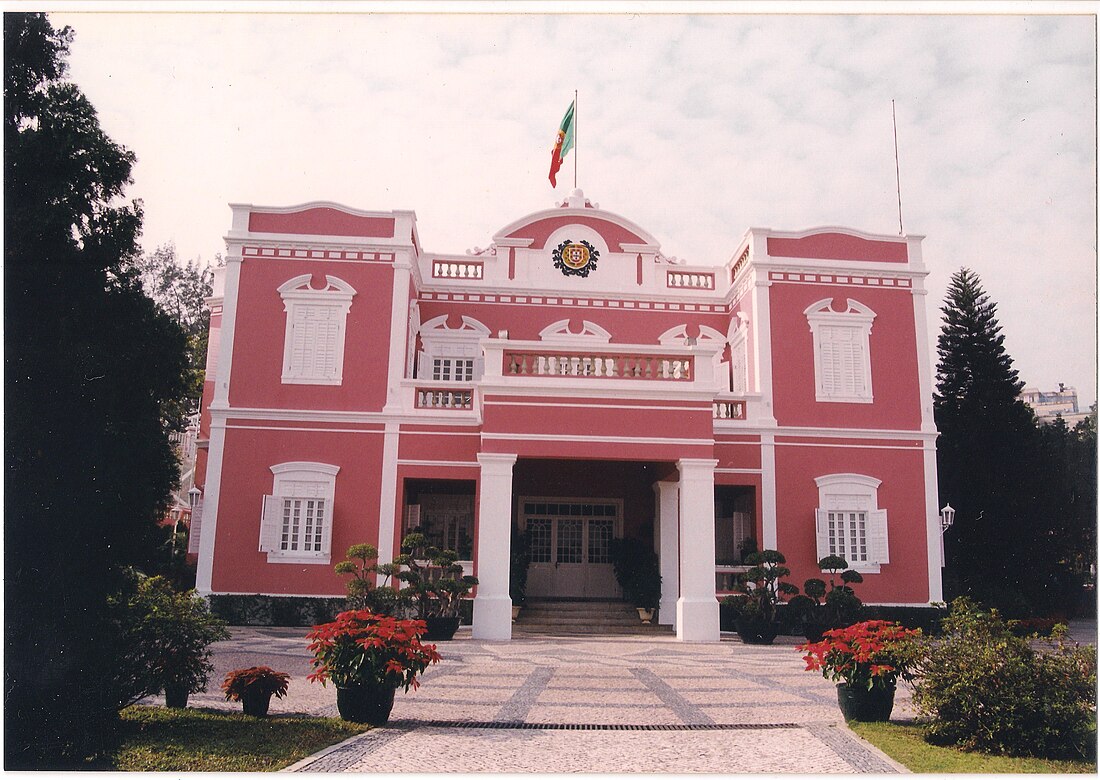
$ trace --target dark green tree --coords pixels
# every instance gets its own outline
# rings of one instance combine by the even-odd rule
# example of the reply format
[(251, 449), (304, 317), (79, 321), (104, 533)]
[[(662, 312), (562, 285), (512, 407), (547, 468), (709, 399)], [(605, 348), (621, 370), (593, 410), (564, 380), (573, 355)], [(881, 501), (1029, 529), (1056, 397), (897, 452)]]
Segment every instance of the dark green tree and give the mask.
[(5, 769), (77, 767), (109, 748), (120, 702), (120, 637), (107, 600), (121, 588), (124, 567), (146, 565), (158, 540), (154, 529), (179, 472), (168, 437), (166, 407), (185, 393), (186, 338), (179, 326), (145, 295), (132, 265), (142, 218), (140, 203), (122, 199), (136, 157), (102, 132), (94, 107), (65, 74), (71, 29), (54, 30), (44, 14), (4, 14), (5, 440)]
[(1004, 337), (992, 303), (974, 272), (963, 268), (952, 277), (943, 308), (944, 324), (938, 343), (937, 392), (935, 398), (935, 420), (941, 435), (937, 441), (940, 503), (950, 503), (957, 511), (954, 527), (945, 536), (947, 563), (945, 586), (948, 596), (967, 594), (1017, 617), (1048, 604), (1054, 571), (1048, 517), (1042, 510), (1038, 486), (1043, 463), (1034, 413), (1018, 396), (1023, 385), (1004, 346)]

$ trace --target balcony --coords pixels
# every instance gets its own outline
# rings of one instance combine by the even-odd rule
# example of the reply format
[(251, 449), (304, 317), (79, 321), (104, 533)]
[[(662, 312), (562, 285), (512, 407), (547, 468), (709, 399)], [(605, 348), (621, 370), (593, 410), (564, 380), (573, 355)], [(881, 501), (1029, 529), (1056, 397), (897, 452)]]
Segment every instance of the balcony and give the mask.
[(488, 339), (482, 342), (485, 358), (484, 383), (511, 387), (526, 386), (548, 388), (567, 383), (576, 389), (580, 386), (598, 393), (636, 390), (651, 391), (659, 387), (675, 395), (695, 391), (699, 394), (714, 395), (718, 390), (717, 368), (719, 347), (708, 345), (676, 347), (664, 345), (622, 345), (606, 343), (583, 344), (565, 340), (557, 344), (545, 341), (519, 341), (503, 339)]

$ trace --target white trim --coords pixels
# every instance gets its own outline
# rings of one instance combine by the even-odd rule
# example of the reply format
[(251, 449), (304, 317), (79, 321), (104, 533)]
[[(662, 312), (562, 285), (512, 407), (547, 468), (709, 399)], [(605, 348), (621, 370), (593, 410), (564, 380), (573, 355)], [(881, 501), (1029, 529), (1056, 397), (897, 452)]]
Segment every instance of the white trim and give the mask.
[(761, 480), (762, 541), (762, 549), (779, 549), (777, 530), (777, 509), (776, 505), (777, 497), (775, 451), (775, 443), (774, 436), (769, 434), (762, 434), (760, 445), (762, 479)]
[(346, 598), (346, 592), (326, 595), (327, 594), (311, 594), (263, 592), (258, 591), (213, 591), (203, 594), (209, 596), (242, 595), (248, 596), (252, 595), (276, 597), (297, 598)]
[[(612, 404), (554, 403), (555, 408), (613, 409), (654, 410), (685, 412), (706, 411), (705, 407), (670, 406), (648, 405)], [(483, 406), (516, 406), (545, 408), (546, 404), (534, 402), (516, 401), (505, 401), (485, 400)]]
[(302, 471), (313, 472), (335, 477), (340, 470), (339, 466), (317, 462), (286, 462), (275, 465), (269, 467), (273, 474), (280, 476), (289, 472)]
[(492, 440), (525, 441), (587, 442), (598, 443), (644, 444), (674, 444), (704, 446), (711, 446), (715, 443), (713, 439), (691, 439), (609, 436), (587, 436), (564, 433), (560, 434), (541, 434), (521, 433), (517, 434), (489, 433), (482, 432), (482, 439)]
[(872, 449), (895, 450), (913, 452), (921, 451), (918, 445), (907, 447), (884, 445), (864, 445), (821, 443), (803, 443), (777, 442), (775, 446), (788, 447), (817, 447), (840, 448), (863, 449)]
[(876, 491), (878, 487), (882, 484), (882, 480), (877, 479), (869, 476), (853, 473), (836, 473), (834, 474), (826, 475), (815, 478), (815, 483), (819, 488), (832, 487), (838, 485), (856, 485)]
[(227, 424), (225, 428), (231, 430), (269, 430), (274, 431), (299, 432), (346, 433), (369, 434), (384, 434), (383, 430), (375, 430), (336, 428), (295, 427), (291, 426), (259, 425), (239, 425)]
[(583, 346), (609, 343), (612, 337), (610, 332), (598, 325), (588, 320), (582, 320), (582, 327), (580, 333), (574, 333), (569, 330), (570, 320), (566, 318), (555, 322), (542, 329), (538, 334), (541, 341), (556, 344), (563, 344)]
[(196, 589), (200, 595), (210, 594), (212, 587), (213, 558), (215, 550), (215, 543), (225, 442), (225, 427), (217, 421), (211, 421), (207, 476), (203, 491), (204, 508), (196, 573)]
[(751, 354), (749, 358), (753, 364), (753, 375), (756, 385), (749, 388), (760, 394), (762, 409), (761, 423), (765, 426), (776, 426), (773, 407), (772, 367), (773, 363), (770, 305), (770, 294), (767, 281), (760, 278), (760, 274), (754, 271), (752, 295), (752, 311), (754, 331), (750, 346)]
[(233, 353), (241, 267), (243, 260), (241, 256), (231, 253), (226, 259), (225, 288), (222, 312), (220, 342), (218, 351), (219, 369), (214, 385), (215, 389), (212, 404), (222, 403), (228, 405), (230, 383), (232, 371)]
[(765, 473), (763, 469), (752, 469), (730, 468), (715, 468), (715, 474), (752, 474), (757, 475)]
[[(607, 222), (632, 232), (643, 241), (642, 246), (656, 252), (660, 245), (653, 236), (636, 224), (617, 214), (597, 208), (582, 207), (578, 208), (566, 207), (537, 211), (510, 223), (494, 233), (492, 240), (500, 246), (502, 241), (515, 240), (508, 238), (508, 234), (539, 221), (564, 217), (584, 217)], [(576, 222), (576, 226), (599, 232), (590, 226)], [(630, 243), (628, 245), (636, 248), (638, 244)], [(570, 224), (563, 227), (572, 227)], [(550, 246), (548, 240), (546, 246)]]
[(936, 450), (934, 442), (925, 447), (923, 460), (924, 470), (925, 492), (926, 536), (929, 586), (929, 602), (943, 601), (942, 570), (945, 563), (941, 556), (943, 531), (940, 524), (938, 486), (938, 468)]
[[(395, 541), (396, 525), (401, 521), (398, 517), (398, 477), (397, 473), (399, 445), (401, 432), (399, 424), (387, 424), (384, 436), (381, 468), (378, 519), (378, 564), (390, 563), (393, 559), (393, 550)], [(379, 573), (376, 577), (376, 585), (383, 585), (386, 578)]]
[(401, 408), (401, 381), (404, 377), (404, 370), (408, 331), (408, 310), (410, 301), (411, 265), (413, 261), (403, 251), (395, 254), (392, 287), (387, 370), (387, 397), (383, 411), (396, 411)]
[(422, 460), (398, 459), (397, 466), (418, 466), (441, 467), (450, 467), (477, 468), (481, 465), (477, 462), (445, 461)]

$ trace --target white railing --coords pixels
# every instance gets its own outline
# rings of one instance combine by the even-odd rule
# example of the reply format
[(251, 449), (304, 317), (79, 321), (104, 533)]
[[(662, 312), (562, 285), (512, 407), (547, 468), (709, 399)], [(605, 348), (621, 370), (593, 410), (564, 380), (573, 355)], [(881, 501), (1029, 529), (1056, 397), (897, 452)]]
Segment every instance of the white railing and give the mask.
[(416, 387), (415, 392), (415, 406), (419, 409), (453, 409), (468, 410), (473, 409), (473, 389), (468, 387), (453, 388), (432, 388)]
[(484, 272), (484, 264), (479, 261), (454, 261), (434, 260), (432, 264), (432, 277), (446, 279), (470, 279), (479, 280), (483, 278)]
[(504, 355), (504, 376), (561, 377), (691, 382), (694, 361), (692, 356), (671, 356), (636, 354), (601, 354), (533, 352), (505, 350)]
[(746, 406), (744, 400), (716, 400), (713, 405), (714, 413), (714, 419), (719, 420), (742, 420), (746, 419)]
[(715, 287), (715, 276), (713, 272), (667, 271), (666, 286), (670, 288), (680, 288), (713, 290)]

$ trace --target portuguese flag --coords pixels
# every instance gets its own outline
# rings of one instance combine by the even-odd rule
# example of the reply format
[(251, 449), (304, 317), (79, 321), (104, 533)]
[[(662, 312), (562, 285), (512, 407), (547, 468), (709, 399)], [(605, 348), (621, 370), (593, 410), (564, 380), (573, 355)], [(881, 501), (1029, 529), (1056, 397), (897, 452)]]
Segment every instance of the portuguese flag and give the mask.
[(549, 180), (553, 187), (556, 187), (556, 177), (565, 156), (574, 146), (574, 121), (575, 101), (570, 105), (561, 122), (556, 138), (555, 145), (552, 151), (552, 157), (549, 175)]

